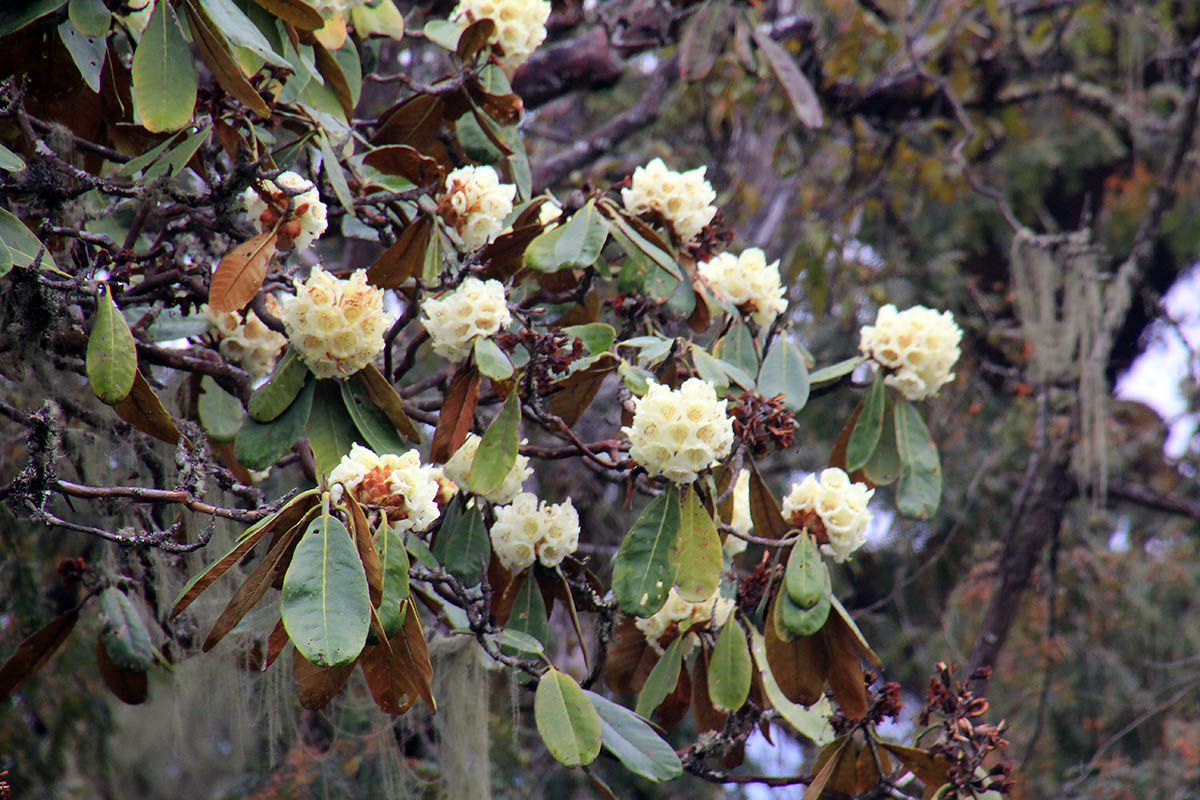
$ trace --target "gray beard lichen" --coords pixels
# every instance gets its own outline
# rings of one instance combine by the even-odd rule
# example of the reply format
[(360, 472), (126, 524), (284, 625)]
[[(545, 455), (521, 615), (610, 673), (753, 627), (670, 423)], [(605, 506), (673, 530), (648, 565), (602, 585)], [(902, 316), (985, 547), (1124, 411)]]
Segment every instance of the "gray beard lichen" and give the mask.
[(439, 755), (444, 782), (442, 796), (446, 798), (484, 800), (491, 797), (489, 737), (488, 723), (489, 703), (488, 692), (489, 678), (476, 641), (470, 636), (437, 637), (430, 644), (430, 653), (434, 669), (434, 693), (438, 706), (437, 721), (440, 740)]

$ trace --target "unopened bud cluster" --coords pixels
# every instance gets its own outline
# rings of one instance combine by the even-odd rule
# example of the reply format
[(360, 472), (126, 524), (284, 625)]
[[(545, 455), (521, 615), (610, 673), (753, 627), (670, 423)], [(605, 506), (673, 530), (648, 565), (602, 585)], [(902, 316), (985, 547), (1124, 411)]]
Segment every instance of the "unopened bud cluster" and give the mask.
[(652, 381), (646, 396), (636, 399), (632, 426), (623, 427), (622, 431), (631, 441), (630, 456), (647, 470), (651, 476), (663, 476), (674, 482), (687, 483), (695, 480), (699, 472), (712, 466), (729, 453), (733, 439), (732, 420), (726, 415), (726, 400), (719, 400), (712, 385), (700, 378), (689, 378), (677, 391)]
[(502, 64), (512, 70), (523, 63), (545, 39), (547, 33), (545, 25), (551, 11), (551, 4), (546, 0), (461, 0), (450, 16), (464, 29), (474, 22), (485, 18), (492, 19), (496, 29), (491, 39), (503, 52)]
[(823, 527), (827, 543), (821, 549), (840, 563), (865, 542), (865, 533), (873, 516), (866, 506), (875, 492), (862, 483), (852, 482), (841, 468), (828, 468), (821, 472), (819, 478), (813, 475), (794, 485), (783, 501), (782, 512), (785, 519), (796, 528), (807, 528), (814, 533), (813, 516), (817, 518)]
[(495, 279), (484, 281), (470, 276), (455, 290), (439, 299), (428, 298), (421, 303), (422, 321), (431, 338), (434, 352), (451, 361), (461, 361), (471, 352), (476, 336), (491, 336), (511, 322), (503, 285)]
[(328, 475), (335, 501), (340, 499), (344, 489), (362, 504), (382, 507), (387, 510), (388, 521), (399, 531), (424, 531), (441, 515), (437, 499), (442, 488), (435, 467), (420, 464), (419, 452), (414, 449), (401, 455), (379, 454), (356, 443)]
[(670, 224), (679, 239), (686, 242), (696, 237), (712, 220), (717, 210), (713, 204), (717, 195), (704, 176), (707, 167), (700, 167), (681, 173), (669, 170), (660, 158), (656, 158), (644, 167), (637, 167), (632, 175), (631, 187), (622, 190), (622, 199), (626, 209), (636, 214), (656, 211)]
[(899, 313), (894, 305), (889, 304), (880, 308), (874, 325), (862, 327), (860, 338), (860, 350), (891, 371), (884, 383), (894, 388), (909, 400), (919, 401), (936, 394), (940, 388), (954, 378), (953, 368), (960, 355), (959, 344), (963, 334), (950, 311), (940, 312), (918, 305)]
[(734, 599), (719, 596), (719, 589), (708, 598), (698, 603), (692, 603), (682, 598), (672, 586), (664, 607), (648, 618), (636, 618), (635, 625), (644, 634), (647, 642), (660, 654), (684, 623), (690, 620), (691, 624), (682, 647), (687, 654), (694, 647), (696, 640), (695, 631), (707, 628), (718, 629), (726, 624), (734, 607)]
[(515, 189), (514, 185), (501, 183), (495, 170), (489, 166), (465, 166), (447, 174), (446, 187), (438, 205), (439, 215), (452, 227), (467, 250), (474, 250), (488, 243), (503, 231), (505, 218), (512, 212)]
[(520, 493), (511, 504), (495, 508), (495, 521), (490, 532), (493, 549), (500, 563), (511, 572), (516, 573), (531, 565), (535, 560), (552, 569), (577, 548), (580, 530), (578, 515), (570, 499), (560, 504), (539, 503), (537, 496), (531, 493)]
[(383, 348), (383, 335), (392, 321), (383, 308), (383, 290), (367, 285), (365, 270), (355, 271), (348, 280), (341, 280), (315, 266), (306, 282), (294, 281), (296, 296), (282, 299), (282, 319), (290, 341), (317, 378), (342, 378), (354, 373), (372, 361)]
[(291, 239), (293, 247), (298, 250), (304, 250), (327, 229), (327, 208), (320, 199), (318, 190), (314, 184), (292, 171), (282, 172), (274, 181), (263, 181), (263, 187), (266, 197), (252, 186), (243, 191), (242, 200), (248, 214), (260, 232), (269, 227), (274, 227), (284, 209), (288, 209), (290, 199), (289, 223), (282, 229)]
[(711, 260), (698, 265), (699, 274), (707, 281), (709, 285), (741, 310), (749, 315), (760, 328), (767, 328), (781, 312), (786, 310), (785, 290), (782, 286), (778, 261), (767, 265), (764, 252), (759, 248), (749, 248), (737, 256), (730, 253), (721, 253)]
[[(287, 339), (279, 333), (267, 327), (252, 309), (243, 317), (239, 312), (214, 312), (205, 305), (204, 312), (219, 339), (218, 350), (228, 360), (239, 364), (254, 378), (260, 378), (270, 373), (280, 352), (287, 343)], [(277, 315), (278, 304), (273, 295), (267, 295), (267, 309)]]
[[(494, 504), (503, 504), (511, 502), (521, 491), (523, 482), (533, 473), (526, 456), (518, 454), (514, 463), (498, 488), (480, 496)], [(446, 476), (459, 486), (466, 486), (472, 465), (481, 440), (479, 436), (473, 433), (468, 435), (465, 441), (447, 462), (443, 468)]]

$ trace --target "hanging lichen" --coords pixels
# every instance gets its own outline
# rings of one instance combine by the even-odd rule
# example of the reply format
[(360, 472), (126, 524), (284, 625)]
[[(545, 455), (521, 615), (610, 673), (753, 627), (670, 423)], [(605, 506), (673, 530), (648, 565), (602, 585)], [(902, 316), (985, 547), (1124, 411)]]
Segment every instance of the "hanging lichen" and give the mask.
[(488, 716), (488, 677), (477, 645), (469, 636), (437, 637), (430, 645), (430, 654), (434, 664), (434, 689), (439, 711), (436, 716), (441, 742), (439, 754), (444, 782), (442, 796), (449, 799), (466, 798), (484, 800), (491, 797)]

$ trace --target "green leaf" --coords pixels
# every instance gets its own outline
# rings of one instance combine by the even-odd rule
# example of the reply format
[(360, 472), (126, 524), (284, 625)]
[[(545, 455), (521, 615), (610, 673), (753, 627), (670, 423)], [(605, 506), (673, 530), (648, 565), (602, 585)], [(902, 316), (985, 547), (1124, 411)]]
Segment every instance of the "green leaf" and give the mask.
[(615, 340), (616, 333), (613, 327), (605, 323), (596, 323), (568, 326), (562, 329), (572, 340), (578, 337), (589, 354), (595, 355), (609, 350)]
[(270, 379), (252, 393), (248, 403), (249, 414), (255, 421), (266, 423), (275, 419), (290, 407), (308, 379), (309, 371), (303, 360), (297, 352), (289, 346), (276, 364)]
[(281, 614), (284, 627), (300, 654), (317, 666), (334, 667), (352, 663), (365, 645), (370, 619), (370, 599), (365, 571), (350, 533), (338, 519), (326, 512), (312, 522), (298, 542), (283, 581), (281, 597)]
[(821, 556), (814, 538), (810, 535), (804, 535), (793, 547), (786, 567), (785, 580), (786, 590), (792, 601), (801, 608), (807, 610), (811, 609), (819, 603), (823, 595), (828, 593), (830, 578), (828, 570)]
[(13, 267), (28, 267), (33, 265), (40, 255), (39, 266), (61, 274), (49, 252), (25, 224), (7, 209), (0, 207), (0, 240), (9, 248), (13, 261)]
[(95, 35), (86, 35), (80, 32), (72, 21), (68, 19), (58, 26), (58, 34), (88, 87), (95, 93), (100, 93), (100, 75), (107, 54), (106, 38), (103, 34)]
[(401, 538), (393, 526), (381, 525), (375, 534), (375, 545), (382, 567), (382, 597), (377, 613), (386, 637), (390, 640), (403, 626), (404, 607), (403, 601), (409, 596), (409, 574), (410, 560)]
[(118, 587), (110, 586), (102, 591), (99, 596), (100, 611), (103, 626), (100, 638), (111, 660), (120, 668), (131, 671), (146, 671), (153, 664), (153, 649), (149, 634), (134, 604)]
[(201, 424), (212, 439), (217, 442), (230, 442), (234, 440), (241, 426), (245, 414), (239, 400), (222, 389), (211, 376), (205, 375), (201, 380), (201, 392), (197, 400), (198, 412)]
[(479, 506), (472, 506), (452, 519), (449, 515), (445, 518), (434, 543), (433, 553), (446, 570), (468, 587), (480, 583), (490, 557), (490, 538)]
[(242, 10), (230, 0), (199, 0), (200, 4), (211, 19), (219, 28), (221, 33), (233, 44), (251, 51), (269, 63), (291, 70), (290, 63), (273, 49), (270, 42), (264, 34)]
[(9, 273), (13, 266), (13, 254), (6, 244), (0, 239), (0, 278)]
[(177, 146), (170, 149), (161, 159), (157, 160), (145, 170), (144, 177), (148, 179), (156, 178), (166, 174), (178, 175), (186, 168), (188, 163), (199, 149), (208, 139), (211, 129), (211, 125), (207, 125), (189, 136)]
[(937, 510), (942, 492), (942, 475), (938, 451), (918, 410), (904, 398), (898, 398), (894, 405), (895, 434), (901, 467), (899, 481), (896, 492), (896, 506), (903, 515), (922, 519), (927, 518)]
[(480, 372), (484, 375), (495, 380), (506, 380), (512, 377), (514, 370), (513, 366), (509, 358), (490, 337), (482, 336), (477, 336), (474, 341), (474, 350), (475, 360)]
[(831, 611), (831, 592), (826, 590), (818, 597), (818, 601), (810, 608), (803, 608), (794, 602), (786, 590), (777, 595), (774, 607), (774, 623), (778, 632), (785, 641), (791, 641), (799, 637), (813, 636), (825, 625)]
[(701, 602), (709, 598), (720, 585), (723, 555), (722, 544), (714, 522), (695, 491), (685, 490), (680, 512), (680, 524), (674, 547), (673, 560), (677, 568), (674, 582), (680, 596), (690, 602)]
[(471, 491), (480, 494), (486, 494), (495, 490), (501, 485), (516, 461), (519, 447), (519, 432), (521, 417), (518, 393), (515, 387), (510, 393), (500, 412), (484, 434), (474, 457), (468, 477), (468, 485)]
[(21, 157), (8, 148), (0, 144), (0, 169), (9, 172), (18, 172), (25, 169), (25, 163)]
[(624, 250), (631, 256), (637, 258), (644, 256), (648, 258), (676, 279), (682, 279), (678, 265), (672, 255), (643, 237), (623, 216), (619, 210), (610, 207), (609, 218), (619, 231), (621, 235), (615, 237)]
[[(734, 322), (729, 331), (722, 340), (715, 354), (727, 364), (726, 370), (732, 379), (747, 390), (754, 390), (756, 383), (754, 378), (759, 372), (759, 360), (753, 337), (748, 326), (739, 320)], [(736, 372), (730, 369), (730, 366), (737, 368)]]
[(428, 545), (422, 540), (415, 536), (405, 536), (405, 547), (407, 551), (417, 562), (430, 569), (436, 569), (439, 565)]
[(532, 574), (527, 574), (523, 578), (508, 619), (506, 629), (522, 633), (531, 637), (543, 645), (550, 641), (550, 635), (547, 612), (542, 594)]
[(810, 383), (815, 384), (832, 381), (852, 373), (858, 366), (866, 361), (866, 356), (859, 355), (814, 371), (810, 375)]
[(319, 136), (322, 160), (326, 174), (343, 209), (350, 215), (354, 216), (354, 198), (349, 187), (343, 169), (323, 128)]
[(888, 485), (896, 481), (901, 471), (901, 464), (896, 441), (894, 418), (894, 412), (890, 406), (885, 416), (881, 438), (871, 457), (863, 467), (866, 476), (874, 485)]
[(387, 415), (372, 402), (366, 388), (361, 381), (351, 380), (342, 380), (337, 382), (340, 390), (343, 403), (358, 431), (366, 441), (366, 444), (378, 454), (390, 453), (399, 455), (407, 452), (409, 446), (400, 435)]
[(623, 360), (618, 367), (618, 371), (630, 392), (639, 397), (644, 396), (649, 390), (649, 379), (653, 377), (648, 371), (640, 367), (632, 365)]
[(327, 476), (350, 451), (353, 444), (357, 442), (365, 444), (365, 437), (361, 435), (345, 408), (338, 386), (332, 380), (318, 380), (316, 384), (311, 413), (306, 428), (318, 475)]
[(195, 63), (170, 3), (158, 2), (134, 54), (132, 66), (133, 100), (142, 124), (151, 132), (168, 132), (181, 129), (191, 121), (196, 100), (198, 77)]
[(875, 376), (847, 445), (846, 458), (846, 472), (853, 472), (863, 467), (868, 461), (876, 449), (882, 433), (884, 413), (886, 409), (886, 397), (882, 371)]
[(88, 341), (86, 353), (86, 369), (91, 387), (96, 396), (108, 405), (117, 405), (131, 393), (137, 368), (137, 354), (134, 338), (124, 316), (120, 313), (111, 297), (111, 291), (106, 283), (100, 282), (97, 291), (97, 310)]
[(457, 23), (448, 20), (436, 19), (426, 23), (423, 29), (424, 34), (427, 39), (441, 47), (452, 52), (456, 52), (458, 41), (462, 30)]
[(700, 377), (715, 387), (718, 392), (722, 392), (728, 389), (730, 376), (725, 369), (723, 362), (709, 354), (701, 347), (693, 343), (690, 349), (693, 361)]
[(589, 765), (598, 756), (601, 746), (601, 721), (598, 713), (574, 679), (551, 667), (540, 679), (536, 693), (534, 705), (536, 726), (550, 753), (560, 762), (567, 766)]
[(752, 653), (762, 681), (763, 688), (769, 702), (796, 731), (820, 746), (832, 741), (834, 737), (829, 721), (832, 709), (828, 699), (823, 697), (813, 706), (806, 708), (787, 699), (771, 672), (766, 653), (764, 636), (752, 627), (750, 631)]
[(544, 647), (541, 641), (531, 635), (509, 628), (505, 628), (496, 635), (496, 640), (505, 651), (532, 654), (544, 654)]
[(710, 697), (716, 709), (728, 712), (736, 711), (744, 705), (750, 691), (752, 679), (752, 669), (751, 658), (745, 632), (736, 619), (730, 618), (719, 635), (708, 665), (708, 688)]
[(678, 487), (673, 482), (665, 492), (652, 500), (642, 513), (622, 542), (614, 560), (612, 588), (623, 612), (632, 616), (649, 617), (663, 607), (675, 578), (675, 568), (670, 558), (681, 523), (681, 511)]
[(599, 256), (608, 236), (608, 224), (597, 211), (593, 200), (589, 200), (583, 207), (573, 214), (567, 222), (541, 234), (532, 241), (525, 252), (525, 264), (538, 271), (549, 272), (590, 266)]
[(123, 177), (133, 177), (138, 175), (150, 165), (154, 163), (167, 152), (172, 145), (178, 142), (182, 133), (170, 137), (144, 153), (129, 160), (118, 169), (117, 175)]
[(673, 748), (644, 720), (626, 708), (590, 691), (584, 691), (601, 720), (602, 743), (631, 772), (655, 782), (669, 781), (682, 775), (682, 763)]
[(674, 689), (678, 683), (682, 662), (682, 645), (687, 631), (690, 626), (690, 621), (680, 626), (679, 635), (667, 647), (647, 678), (637, 700), (636, 713), (648, 719)]
[(33, 0), (29, 2), (15, 2), (0, 4), (0, 36), (6, 36), (55, 11), (59, 10), (63, 4), (63, 0)]
[(234, 450), (237, 461), (249, 469), (260, 470), (268, 468), (289, 451), (305, 430), (313, 404), (315, 389), (315, 380), (309, 379), (296, 398), (280, 416), (268, 423), (258, 423), (248, 414), (235, 438)]
[(787, 335), (781, 333), (765, 356), (758, 374), (757, 384), (757, 393), (764, 398), (770, 398), (783, 393), (785, 406), (793, 412), (799, 411), (806, 405), (809, 394), (810, 382), (807, 366), (801, 352), (789, 339)]

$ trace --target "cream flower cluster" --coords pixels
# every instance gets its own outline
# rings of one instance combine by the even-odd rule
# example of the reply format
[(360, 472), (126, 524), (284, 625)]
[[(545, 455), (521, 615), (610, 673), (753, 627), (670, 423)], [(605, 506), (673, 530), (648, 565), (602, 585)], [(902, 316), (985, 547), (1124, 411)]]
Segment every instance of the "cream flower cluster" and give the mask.
[(495, 279), (483, 281), (469, 276), (457, 289), (440, 299), (425, 299), (421, 304), (422, 323), (431, 336), (434, 352), (451, 361), (461, 361), (471, 352), (475, 337), (492, 335), (511, 322), (503, 285)]
[(673, 586), (663, 607), (649, 618), (640, 618), (635, 621), (636, 627), (643, 632), (647, 641), (657, 652), (662, 653), (665, 645), (670, 645), (670, 638), (664, 644), (663, 639), (669, 634), (674, 634), (685, 621), (691, 620), (692, 624), (682, 647), (687, 654), (694, 647), (697, 640), (695, 631), (708, 627), (717, 629), (726, 624), (734, 608), (734, 599), (719, 596), (719, 588), (708, 598), (698, 603), (692, 603), (679, 596)]
[(242, 194), (243, 205), (259, 231), (274, 225), (278, 218), (276, 209), (287, 208), (290, 197), (291, 220), (296, 223), (294, 229), (284, 228), (292, 237), (293, 247), (298, 250), (304, 250), (327, 229), (327, 207), (320, 199), (318, 190), (314, 184), (292, 171), (282, 172), (274, 181), (264, 181), (263, 185), (269, 196), (266, 200), (254, 186), (248, 187)]
[[(241, 364), (253, 378), (260, 378), (270, 373), (280, 352), (287, 343), (287, 338), (266, 326), (252, 309), (243, 317), (237, 312), (214, 312), (206, 305), (202, 310), (219, 337), (219, 351), (228, 360)], [(273, 295), (267, 295), (267, 308), (273, 314), (277, 314), (278, 304)]]
[(483, 18), (491, 18), (497, 27), (490, 41), (498, 45), (503, 52), (502, 64), (512, 70), (526, 61), (535, 49), (545, 40), (547, 32), (545, 25), (551, 11), (551, 3), (546, 0), (461, 0), (452, 13), (451, 18), (463, 29)]
[(438, 207), (440, 215), (457, 232), (465, 249), (474, 250), (493, 240), (504, 228), (503, 221), (512, 211), (516, 188), (513, 184), (502, 184), (495, 170), (490, 166), (466, 166), (449, 173), (446, 179), (446, 188)]
[(647, 470), (651, 476), (661, 475), (676, 483), (687, 483), (696, 479), (698, 472), (707, 469), (729, 453), (733, 439), (732, 421), (726, 414), (726, 400), (718, 400), (713, 386), (700, 378), (689, 378), (677, 391), (651, 380), (647, 395), (635, 400), (633, 424), (621, 429), (631, 442), (630, 456)]
[[(480, 496), (494, 504), (503, 504), (511, 502), (521, 492), (523, 483), (533, 472), (526, 456), (518, 454), (515, 462), (500, 485), (491, 492)], [(479, 436), (471, 433), (444, 466), (445, 475), (457, 485), (466, 487), (471, 467), (481, 440)], [(522, 439), (522, 444), (528, 443)]]
[(680, 239), (685, 242), (691, 240), (714, 218), (717, 209), (713, 204), (716, 194), (704, 176), (707, 167), (700, 167), (681, 173), (669, 170), (660, 157), (643, 167), (637, 167), (633, 173), (631, 187), (622, 190), (622, 197), (625, 208), (636, 214), (654, 211), (659, 213), (669, 222)]
[(717, 291), (750, 316), (760, 328), (766, 328), (775, 320), (776, 316), (786, 310), (785, 291), (781, 284), (778, 260), (768, 265), (763, 251), (759, 248), (749, 248), (737, 256), (730, 253), (721, 253), (711, 260), (698, 265), (699, 274)]
[(899, 313), (894, 305), (889, 304), (880, 308), (874, 325), (861, 328), (859, 349), (893, 372), (885, 378), (885, 384), (894, 388), (909, 400), (919, 401), (936, 394), (940, 388), (954, 378), (953, 368), (960, 355), (959, 344), (963, 334), (950, 311), (938, 312), (919, 305)]
[(383, 349), (383, 335), (392, 321), (383, 306), (383, 290), (367, 285), (365, 270), (356, 270), (348, 280), (340, 280), (317, 265), (306, 282), (294, 281), (296, 296), (282, 299), (282, 320), (291, 343), (317, 378), (342, 378), (354, 373), (370, 362)]
[[(742, 468), (734, 485), (732, 514), (730, 523), (730, 527), (739, 533), (746, 535), (750, 534), (753, 528), (753, 523), (750, 512), (749, 487), (750, 471)], [(727, 535), (724, 544), (724, 550), (727, 555), (734, 557), (747, 549), (748, 543), (744, 540), (732, 535)]]
[(823, 525), (828, 543), (822, 546), (822, 550), (840, 563), (864, 543), (866, 530), (873, 516), (866, 506), (875, 492), (862, 483), (852, 482), (844, 471), (838, 468), (830, 468), (822, 471), (818, 478), (811, 474), (794, 486), (783, 501), (782, 514), (796, 528), (811, 527), (811, 516), (815, 515)]
[(527, 567), (537, 560), (547, 567), (555, 567), (577, 548), (580, 529), (578, 515), (570, 499), (560, 504), (541, 503), (533, 493), (521, 493), (516, 496), (511, 504), (495, 508), (495, 520), (490, 533), (493, 549), (498, 559), (505, 568), (515, 573)]
[(350, 492), (360, 503), (388, 508), (388, 521), (400, 531), (424, 531), (440, 516), (440, 510), (436, 501), (441, 488), (435, 467), (421, 465), (419, 452), (413, 448), (402, 455), (379, 454), (356, 443), (331, 472), (329, 478), (335, 502), (341, 498), (343, 490)]

